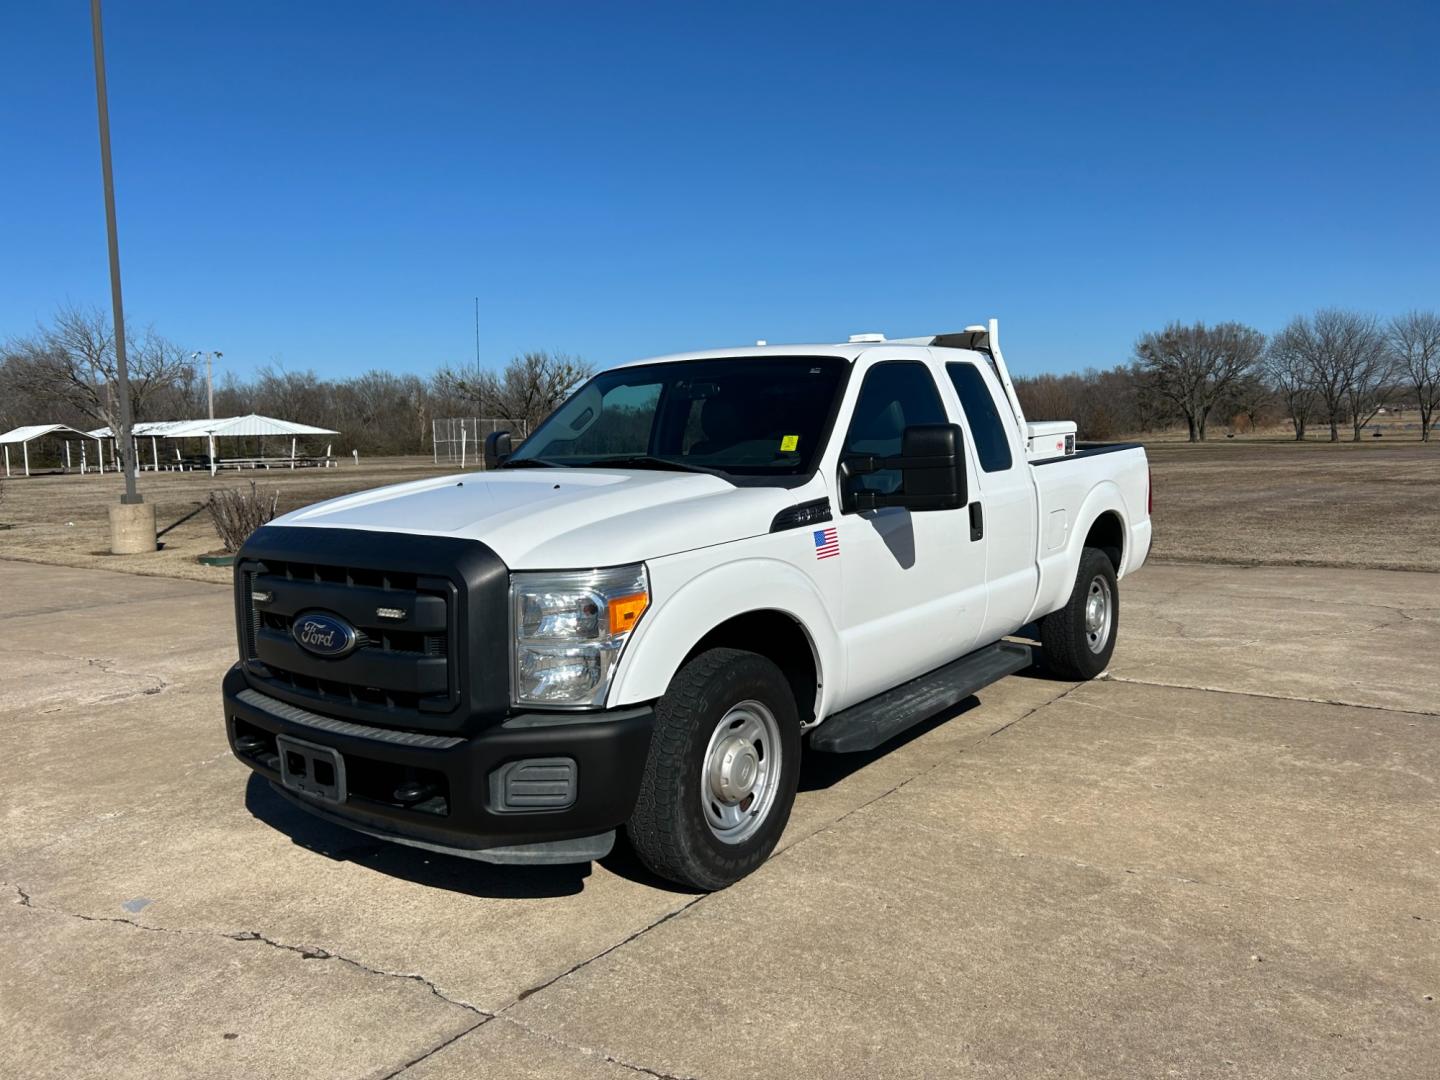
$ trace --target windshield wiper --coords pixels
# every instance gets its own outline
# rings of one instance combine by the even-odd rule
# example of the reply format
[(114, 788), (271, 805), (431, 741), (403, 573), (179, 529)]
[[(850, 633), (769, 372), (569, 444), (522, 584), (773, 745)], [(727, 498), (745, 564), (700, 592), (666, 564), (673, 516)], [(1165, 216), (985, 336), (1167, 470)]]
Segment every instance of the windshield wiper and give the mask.
[(595, 459), (590, 461), (573, 463), (576, 468), (603, 468), (608, 467), (682, 471), (718, 475), (719, 470), (650, 455), (631, 455), (626, 456)]
[(537, 458), (515, 459), (511, 458), (505, 461), (500, 467), (501, 469), (516, 468), (560, 468), (568, 466), (559, 463)]

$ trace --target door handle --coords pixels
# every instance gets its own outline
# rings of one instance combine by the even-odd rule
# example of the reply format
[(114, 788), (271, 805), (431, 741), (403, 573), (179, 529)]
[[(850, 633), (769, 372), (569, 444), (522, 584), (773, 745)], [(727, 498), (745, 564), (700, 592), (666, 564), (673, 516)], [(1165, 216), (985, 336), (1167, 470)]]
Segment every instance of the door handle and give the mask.
[(982, 504), (978, 501), (969, 503), (970, 541), (977, 541), (983, 538), (984, 532), (983, 513)]

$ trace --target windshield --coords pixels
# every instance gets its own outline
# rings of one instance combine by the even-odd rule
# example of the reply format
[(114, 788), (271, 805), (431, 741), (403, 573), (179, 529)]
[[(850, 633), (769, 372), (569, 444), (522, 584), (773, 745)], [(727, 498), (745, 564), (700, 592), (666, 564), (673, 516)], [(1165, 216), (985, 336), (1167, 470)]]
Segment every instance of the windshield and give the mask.
[(548, 418), (506, 463), (507, 467), (529, 463), (577, 467), (666, 468), (747, 475), (793, 475), (810, 473), (830, 425), (848, 362), (838, 357), (766, 357), (667, 362), (616, 369), (594, 376)]

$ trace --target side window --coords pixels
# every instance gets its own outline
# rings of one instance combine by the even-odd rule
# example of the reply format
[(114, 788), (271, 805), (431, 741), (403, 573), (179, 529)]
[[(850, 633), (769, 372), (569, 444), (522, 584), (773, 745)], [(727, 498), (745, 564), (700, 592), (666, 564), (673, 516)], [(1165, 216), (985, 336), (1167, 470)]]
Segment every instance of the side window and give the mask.
[[(914, 424), (946, 423), (948, 419), (932, 377), (926, 365), (913, 362), (883, 362), (872, 368), (867, 374), (856, 404), (844, 445), (844, 455), (892, 456), (901, 453), (903, 428)], [(902, 486), (900, 470), (886, 470), (856, 478), (857, 489), (888, 493), (896, 491)]]
[(980, 371), (971, 363), (949, 363), (947, 370), (967, 417), (977, 457), (984, 472), (1004, 471), (1012, 466), (1012, 456), (1006, 430), (996, 407), (993, 396)]

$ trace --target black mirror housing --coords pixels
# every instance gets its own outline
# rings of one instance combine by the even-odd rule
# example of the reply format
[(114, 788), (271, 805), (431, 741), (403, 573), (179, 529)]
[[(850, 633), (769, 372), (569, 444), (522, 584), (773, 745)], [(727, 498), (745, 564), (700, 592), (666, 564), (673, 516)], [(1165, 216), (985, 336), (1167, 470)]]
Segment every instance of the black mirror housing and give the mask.
[(925, 424), (905, 427), (902, 436), (902, 451), (899, 456), (883, 458), (869, 457), (848, 459), (845, 463), (847, 478), (890, 469), (900, 469), (903, 481), (899, 491), (891, 493), (856, 491), (850, 493), (855, 509), (862, 511), (894, 506), (916, 511), (959, 509), (968, 504), (968, 483), (965, 465), (963, 431), (956, 424)]
[(495, 431), (486, 436), (484, 443), (484, 460), (486, 470), (492, 470), (498, 468), (510, 457), (512, 452), (511, 437), (509, 431)]

